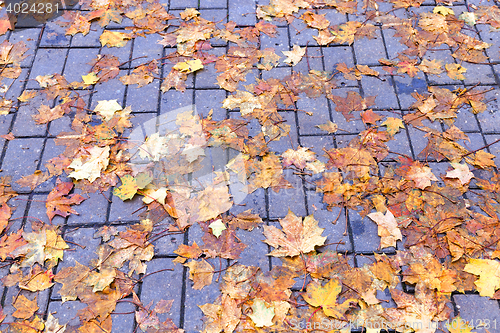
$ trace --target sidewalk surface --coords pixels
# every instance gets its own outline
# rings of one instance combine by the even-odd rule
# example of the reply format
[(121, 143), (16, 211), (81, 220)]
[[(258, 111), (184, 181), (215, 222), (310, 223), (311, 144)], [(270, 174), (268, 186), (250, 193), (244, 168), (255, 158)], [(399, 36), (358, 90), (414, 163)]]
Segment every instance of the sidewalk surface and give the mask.
[[(36, 332), (36, 315), (44, 322), (53, 316), (70, 332), (135, 332), (145, 328), (156, 333), (156, 317), (188, 332), (203, 331), (203, 313), (199, 305), (217, 302), (226, 267), (237, 264), (257, 266), (265, 273), (282, 264), (279, 258), (266, 255), (277, 248), (267, 244), (260, 223), (251, 231), (238, 227), (224, 255), (216, 256), (201, 245), (219, 241), (208, 226), (221, 215), (226, 226), (231, 218), (247, 210), (260, 216), (263, 225), (276, 226), (290, 211), (301, 218), (313, 214), (327, 239), (316, 249), (338, 251), (354, 268), (373, 263), (382, 252), (391, 257), (406, 247), (400, 239), (396, 246), (381, 247), (380, 227), (365, 214), (376, 211), (361, 198), (335, 205), (335, 190), (331, 190), (329, 199), (317, 190), (323, 168), (339, 167), (324, 152), (346, 147), (365, 130), (377, 124), (388, 140), (372, 137), (370, 152), (379, 156), (377, 173), (381, 176), (392, 166), (398, 168), (406, 156), (432, 169), (426, 180), (434, 187), (419, 184), (413, 191), (436, 189), (447, 196), (451, 156), (462, 148), (438, 146), (445, 135), (452, 135), (467, 152), (482, 148), (500, 165), (500, 143), (487, 146), (499, 139), (500, 29), (499, 2), (480, 0), (437, 3), (433, 0), (380, 2), (370, 1), (276, 1), (198, 0), (159, 0), (160, 7), (146, 15), (130, 9), (104, 13), (112, 1), (88, 1), (73, 12), (88, 16), (93, 3), (104, 3), (85, 36), (86, 22), (63, 27), (56, 22), (77, 20), (69, 15), (37, 26), (7, 30), (0, 38), (3, 96), (0, 117), (1, 170), (2, 182), (2, 205), (7, 201), (13, 213), (3, 236), (20, 230), (37, 235), (43, 223), (60, 234), (68, 246), (60, 262), (55, 251), (48, 255), (49, 242), (62, 247), (49, 234), (31, 241), (43, 247), (9, 249), (2, 240), (0, 274), (4, 278), (1, 302), (6, 323), (25, 320), (29, 327), (1, 324), (1, 332)], [(253, 137), (251, 160), (260, 161), (266, 155), (264, 143), (277, 155), (304, 147), (316, 153), (315, 158), (293, 155), (288, 163), (276, 160), (284, 178), (276, 177), (271, 160), (258, 184), (254, 177), (244, 195), (233, 193), (233, 205), (216, 186), (204, 188), (197, 198), (204, 208), (180, 207), (181, 189), (173, 194), (144, 188), (136, 178), (131, 189), (122, 185), (132, 169), (117, 153), (135, 140), (151, 138), (158, 125), (167, 132), (181, 129), (195, 143), (201, 121), (196, 112), (212, 130), (210, 139), (232, 144), (236, 153), (244, 135)], [(113, 262), (132, 260), (120, 270), (136, 279), (156, 270), (131, 286), (142, 304), (154, 308), (160, 300), (173, 300), (172, 305), (160, 303), (153, 313), (144, 311), (131, 295), (118, 302), (108, 321), (104, 304), (96, 307), (104, 312), (100, 317), (74, 296), (81, 292), (71, 282), (97, 273), (94, 289), (100, 292), (91, 303), (103, 297), (116, 301), (128, 286), (112, 287), (129, 280), (101, 267), (106, 259), (106, 235), (114, 236), (113, 250), (135, 244), (129, 254), (111, 255)], [(467, 321), (490, 320), (489, 332), (500, 332), (500, 303), (473, 290), (462, 293), (455, 288), (450, 296), (451, 318), (458, 314)], [(58, 205), (50, 227), (45, 200), (57, 185), (60, 193), (82, 195), (64, 198), (74, 212)], [(199, 175), (207, 176), (234, 156), (214, 149)], [(480, 164), (478, 155), (469, 163), (475, 177), (498, 183), (495, 167)], [(178, 259), (180, 244), (192, 246), (195, 241), (204, 251), (205, 260)], [(37, 312), (14, 316), (18, 298), (36, 299)], [(492, 236), (483, 257), (467, 242), (464, 257), (491, 258), (498, 242)], [(23, 41), (26, 46), (25, 59), (9, 61), (6, 46)], [(155, 170), (160, 179), (164, 168), (176, 168), (183, 175), (191, 164), (175, 164), (174, 157)], [(77, 169), (74, 159), (87, 164), (89, 154), (95, 158), (96, 182), (92, 182), (92, 171)], [(473, 179), (464, 197), (471, 204), (484, 189)], [(277, 109), (261, 111), (262, 97), (274, 90)], [(293, 286), (276, 284), (273, 288), (290, 288), (297, 297), (302, 287), (302, 276), (298, 273)], [(385, 306), (395, 306), (388, 289), (376, 294)], [(359, 176), (366, 164), (372, 162), (359, 158), (351, 171)], [(210, 222), (196, 223), (181, 214), (196, 212)], [(402, 274), (397, 287), (413, 295), (414, 284), (404, 282)], [(487, 216), (498, 222), (496, 202), (491, 200)], [(183, 35), (175, 34), (178, 28), (198, 21), (200, 29), (186, 29)], [(137, 155), (152, 163), (154, 151), (138, 150)], [(182, 155), (194, 161), (202, 154), (193, 149)], [(90, 268), (82, 275), (70, 269), (80, 264)], [(445, 197), (436, 210), (437, 217), (451, 200)], [(178, 221), (167, 216), (168, 208), (177, 207)], [(452, 104), (459, 94), (469, 94), (464, 103)], [(57, 276), (38, 281), (47, 268)], [(65, 192), (58, 180), (77, 184)], [(109, 165), (98, 164), (103, 154), (113, 160)], [(245, 168), (234, 164), (238, 172), (246, 183)], [(84, 141), (98, 150), (81, 151)], [(435, 256), (450, 263), (450, 252)], [(453, 10), (453, 14), (433, 10), (438, 6)], [(403, 20), (413, 19), (414, 25), (401, 28)], [(190, 119), (184, 112), (195, 107), (196, 113)], [(207, 21), (215, 22), (220, 38), (213, 37), (214, 26)], [(462, 31), (462, 39), (451, 37), (454, 31)], [(141, 172), (141, 163), (136, 163), (133, 175)], [(473, 219), (468, 219), (467, 230), (474, 230)], [(103, 118), (114, 124), (98, 127)], [(256, 330), (244, 314), (248, 330)], [(411, 234), (411, 242), (420, 242), (419, 235)], [(206, 277), (214, 280), (199, 290)], [(235, 254), (243, 242), (246, 246), (239, 256)], [(428, 245), (437, 254), (440, 244)], [(231, 323), (220, 324), (228, 331), (232, 331)], [(166, 183), (178, 181), (163, 174)], [(440, 89), (454, 91), (452, 98)], [(148, 33), (137, 21), (150, 26)], [(257, 172), (257, 161), (248, 173)], [(111, 32), (106, 43), (101, 36)], [(34, 288), (30, 278), (41, 283)], [(70, 135), (78, 135), (79, 145)], [(398, 219), (404, 213), (393, 211)], [(265, 326), (258, 330), (273, 331)]]

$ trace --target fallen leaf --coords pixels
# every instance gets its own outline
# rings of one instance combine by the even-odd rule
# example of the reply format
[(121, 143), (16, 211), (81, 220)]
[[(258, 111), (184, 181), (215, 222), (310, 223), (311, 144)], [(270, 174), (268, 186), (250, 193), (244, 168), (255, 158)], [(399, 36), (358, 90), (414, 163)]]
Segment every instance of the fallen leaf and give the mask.
[(105, 30), (100, 36), (101, 47), (106, 45), (109, 47), (123, 47), (127, 44), (127, 40), (131, 40), (131, 35), (129, 34), (115, 31)]
[(320, 282), (312, 282), (307, 286), (306, 293), (302, 296), (306, 302), (315, 307), (321, 307), (327, 316), (337, 319), (345, 319), (345, 313), (351, 308), (351, 302), (358, 302), (354, 299), (348, 299), (341, 303), (337, 303), (337, 300), (342, 288), (339, 280), (334, 278), (323, 286)]
[(267, 307), (265, 302), (261, 299), (255, 298), (251, 307), (252, 309), (252, 314), (247, 315), (251, 318), (257, 328), (258, 327), (273, 326), (274, 324), (272, 320), (275, 315), (274, 306)]
[(284, 62), (293, 66), (297, 65), (305, 54), (306, 50), (306, 48), (302, 48), (298, 45), (294, 45), (292, 50), (290, 51), (282, 51), (283, 54), (287, 57), (284, 61)]
[(392, 247), (396, 248), (396, 240), (402, 240), (402, 235), (397, 222), (394, 216), (391, 211), (387, 208), (386, 214), (379, 212), (371, 213), (366, 215), (371, 219), (378, 225), (378, 234), (381, 238), (380, 248), (383, 249), (383, 248)]
[(75, 210), (71, 208), (71, 205), (77, 205), (86, 199), (78, 194), (72, 194), (68, 196), (68, 194), (73, 187), (73, 182), (60, 182), (48, 195), (46, 201), (47, 215), (51, 222), (55, 215), (66, 217), (72, 213), (79, 215)]
[(500, 262), (495, 260), (485, 259), (469, 259), (468, 263), (465, 266), (463, 271), (479, 276), (479, 279), (474, 282), (480, 295), (482, 296), (491, 297), (494, 295), (496, 290), (500, 288)]
[(449, 178), (458, 178), (460, 181), (462, 185), (469, 183), (469, 182), (473, 177), (474, 179), (474, 173), (470, 172), (469, 168), (466, 163), (462, 164), (454, 162), (450, 162), (451, 166), (455, 169), (447, 172), (446, 177)]

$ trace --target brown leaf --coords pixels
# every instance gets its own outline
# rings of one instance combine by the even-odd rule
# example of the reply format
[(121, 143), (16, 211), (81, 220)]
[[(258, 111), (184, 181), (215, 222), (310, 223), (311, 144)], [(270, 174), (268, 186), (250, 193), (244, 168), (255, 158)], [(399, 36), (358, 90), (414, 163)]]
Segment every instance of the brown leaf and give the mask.
[(51, 221), (55, 215), (66, 217), (72, 213), (75, 214), (79, 214), (69, 206), (79, 204), (86, 199), (78, 194), (72, 194), (68, 196), (68, 192), (69, 193), (73, 187), (73, 182), (60, 182), (48, 195), (46, 201), (47, 215)]

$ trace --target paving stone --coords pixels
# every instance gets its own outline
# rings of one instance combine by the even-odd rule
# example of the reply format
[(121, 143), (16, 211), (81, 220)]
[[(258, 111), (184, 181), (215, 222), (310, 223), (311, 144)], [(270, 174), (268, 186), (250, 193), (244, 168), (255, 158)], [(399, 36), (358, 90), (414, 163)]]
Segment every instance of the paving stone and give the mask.
[[(286, 67), (280, 67), (274, 68), (269, 71), (262, 71), (262, 80), (268, 80), (272, 78), (274, 78), (280, 80), (292, 74), (292, 68), (288, 66)], [(284, 107), (284, 105), (280, 105), (280, 107)]]
[(7, 293), (4, 293), (5, 304), (3, 308), (3, 313), (6, 317), (4, 318), (4, 322), (14, 322), (15, 318), (11, 315), (17, 310), (13, 306), (15, 300), (18, 296), (22, 295), (31, 300), (37, 299), (37, 304), (39, 308), (36, 313), (44, 313), (48, 303), (49, 299), (49, 289), (37, 293), (33, 293), (28, 291), (21, 290), (17, 287), (11, 287), (7, 289)]
[[(498, 143), (490, 146), (484, 151), (488, 151), (496, 156), (493, 159), (496, 165), (500, 167), (500, 144)], [(500, 135), (489, 135), (487, 134), (484, 136), (487, 144), (493, 143), (495, 141), (499, 139), (500, 139)]]
[(127, 70), (121, 70), (119, 76), (113, 79), (101, 83), (97, 83), (94, 88), (94, 92), (92, 96), (92, 101), (90, 109), (94, 110), (97, 105), (99, 101), (110, 100), (117, 100), (118, 104), (123, 105), (126, 87), (118, 78), (122, 76), (127, 75)]
[[(354, 250), (357, 252), (373, 252), (379, 250), (380, 242), (380, 238), (378, 235), (378, 226), (370, 218), (366, 217), (362, 218), (356, 211), (350, 210), (348, 214), (349, 216), (349, 224), (352, 231), (354, 244)], [(387, 248), (382, 251), (387, 252), (394, 251), (394, 248)]]
[(198, 6), (198, 0), (170, 0), (170, 9), (180, 9), (184, 10), (186, 8), (197, 8)]
[[(202, 70), (196, 72), (195, 77), (195, 88), (200, 89), (214, 88), (218, 89), (220, 87), (217, 83), (217, 76), (221, 73), (217, 73), (215, 67), (215, 63), (211, 63), (204, 66)], [(208, 54), (214, 55), (218, 57), (224, 55), (226, 52), (225, 48), (216, 47), (211, 50), (207, 51)]]
[(33, 60), (35, 55), (35, 51), (39, 35), (42, 29), (34, 28), (32, 29), (27, 29), (17, 30), (13, 31), (9, 38), (10, 43), (14, 44), (20, 41), (23, 41), (29, 49), (29, 50), (24, 54), (28, 56), (21, 62), (21, 67), (30, 66)]
[(391, 60), (395, 58), (404, 51), (409, 48), (407, 46), (400, 43), (401, 39), (401, 37), (394, 37), (397, 33), (398, 32), (394, 29), (385, 29), (381, 31), (384, 39), (386, 52), (387, 52), (388, 59), (392, 59)]
[[(134, 59), (140, 57), (144, 57), (139, 59), (133, 60), (131, 63), (131, 67), (139, 66), (139, 65), (147, 63), (154, 59), (158, 59), (162, 57), (163, 46), (157, 42), (163, 39), (161, 36), (155, 34), (151, 34), (144, 37), (138, 37), (134, 39), (134, 43), (132, 57)], [(158, 60), (158, 63), (161, 64), (162, 60)]]
[[(497, 331), (500, 327), (500, 311), (498, 301), (489, 299), (478, 295), (458, 295), (460, 294), (452, 296), (455, 302), (459, 311), (461, 318), (476, 326), (475, 331), (483, 333), (488, 331), (492, 332)], [(490, 327), (485, 326), (481, 327), (480, 323), (486, 324), (489, 319)]]
[[(393, 152), (406, 155), (411, 157), (412, 153), (406, 130), (405, 129), (401, 129), (398, 133), (394, 135), (394, 139), (387, 142), (386, 145), (387, 145), (389, 150)], [(389, 155), (385, 160), (389, 159), (392, 160), (395, 158), (397, 158), (396, 154), (389, 154)], [(395, 117), (398, 118), (400, 117)]]
[[(300, 136), (300, 146), (309, 148), (312, 151), (316, 153), (316, 159), (326, 164), (329, 159), (325, 156), (326, 154), (322, 149), (329, 150), (335, 148), (332, 136), (319, 136), (316, 135), (312, 136)], [(306, 183), (305, 184), (307, 189), (315, 189), (315, 182), (322, 178), (322, 173), (314, 174), (311, 176), (305, 176)], [(310, 169), (305, 171), (310, 172)]]
[[(290, 50), (295, 44), (302, 47), (311, 46), (318, 46), (317, 42), (313, 37), (318, 35), (317, 29), (308, 29), (306, 24), (301, 20), (294, 20), (293, 25), (288, 25), (290, 40)], [(306, 11), (300, 10), (296, 16), (299, 17)]]
[(278, 218), (284, 218), (287, 214), (289, 209), (298, 216), (307, 216), (304, 199), (305, 195), (301, 178), (295, 175), (294, 176), (292, 170), (288, 169), (283, 172), (285, 179), (289, 181), (292, 184), (293, 188), (286, 189), (282, 189), (277, 192), (271, 189), (268, 190), (269, 210), (269, 218), (275, 219)]
[[(170, 258), (160, 258), (158, 259), (154, 259), (147, 264), (147, 273), (159, 272), (148, 276), (143, 280), (140, 298), (143, 304), (148, 304), (152, 301), (154, 305), (161, 300), (174, 300), (171, 310), (165, 314), (159, 314), (158, 316), (162, 322), (167, 318), (171, 318), (176, 325), (180, 326), (181, 306), (181, 296), (183, 281), (183, 272), (184, 268), (179, 264), (173, 264)], [(172, 271), (159, 271), (164, 269), (172, 269)]]
[(414, 92), (421, 94), (428, 92), (427, 85), (425, 78), (422, 74), (421, 77), (417, 76), (413, 78), (406, 76), (402, 77), (398, 76), (394, 76), (395, 86), (396, 91), (399, 102), (402, 109), (410, 109), (412, 105), (416, 102), (415, 98), (410, 95)]
[(156, 111), (158, 107), (159, 93), (159, 85), (160, 85), (158, 80), (154, 80), (153, 82), (149, 84), (139, 88), (138, 85), (129, 85), (127, 90), (126, 99), (126, 106), (130, 106), (133, 112)]
[(301, 73), (306, 75), (311, 70), (324, 71), (323, 60), (322, 61), (323, 56), (320, 47), (311, 46), (306, 48), (306, 54), (298, 64), (292, 67), (292, 70), (297, 73)]
[[(12, 122), (13, 114), (8, 114), (10, 115), (4, 115), (0, 120), (0, 135), (5, 135), (9, 133), (9, 130)], [(0, 147), (2, 147), (2, 150), (7, 140), (3, 138), (2, 138), (0, 138)]]
[(113, 195), (111, 199), (112, 200), (109, 218), (109, 221), (136, 221), (140, 220), (136, 211), (135, 215), (131, 214), (143, 206), (142, 200), (140, 196), (136, 196), (130, 200), (123, 201), (119, 198)]
[(202, 320), (204, 317), (203, 313), (199, 307), (199, 305), (210, 303), (214, 304), (220, 293), (219, 284), (214, 282), (211, 285), (207, 286), (200, 290), (196, 290), (191, 287), (192, 283), (191, 281), (187, 282), (185, 302), (183, 307), (184, 313), (184, 322), (183, 329), (187, 332), (201, 332), (203, 329), (203, 322)]
[[(299, 131), (301, 135), (308, 134), (324, 134), (325, 132), (316, 126), (324, 124), (330, 121), (330, 113), (327, 100), (325, 97), (322, 96), (317, 98), (310, 98), (306, 97), (300, 98), (297, 102), (297, 108), (303, 111), (298, 111), (298, 115)], [(312, 113), (312, 115), (309, 115), (305, 112)]]
[(49, 305), (48, 310), (53, 316), (59, 320), (60, 325), (78, 326), (81, 324), (78, 315), (78, 311), (83, 309), (87, 307), (87, 304), (77, 301), (68, 301), (63, 303), (59, 301), (52, 301)]
[(66, 29), (53, 22), (46, 23), (40, 43), (40, 47), (61, 46), (69, 46), (71, 41), (71, 36), (65, 34)]
[(286, 124), (290, 126), (290, 131), (288, 136), (280, 138), (278, 141), (274, 140), (268, 143), (269, 150), (280, 154), (284, 152), (289, 149), (296, 149), (298, 146), (297, 128), (294, 111), (287, 112), (279, 112)]
[[(115, 314), (111, 314), (113, 322), (112, 329), (111, 333), (133, 333), (135, 330), (134, 325), (135, 327), (135, 318), (134, 313), (129, 313), (136, 310), (135, 306), (128, 302), (121, 302), (117, 304), (114, 312)], [(121, 314), (125, 312), (127, 314)]]
[(117, 23), (112, 21), (106, 26), (107, 29), (112, 28), (112, 29), (121, 28), (131, 27), (135, 25), (134, 24), (132, 20), (128, 18), (124, 17), (123, 18), (121, 23)]
[(243, 2), (236, 0), (228, 0), (229, 12), (229, 21), (234, 21), (238, 25), (254, 25), (256, 22), (256, 18), (255, 14), (256, 8), (256, 1), (252, 0)]
[(483, 112), (476, 115), (477, 118), (482, 131), (485, 133), (499, 133), (497, 122), (500, 118), (500, 90), (497, 89), (492, 91), (485, 94), (485, 100), (491, 100), (487, 105), (487, 110)]
[[(455, 63), (454, 59), (451, 55), (451, 51), (447, 50), (442, 51), (427, 51), (424, 58), (430, 61), (435, 60), (440, 60), (444, 69), (446, 64), (453, 64)], [(431, 74), (427, 74), (430, 85), (437, 84), (458, 84), (462, 81), (451, 79), (447, 74), (446, 69), (444, 72), (438, 75)]]
[[(24, 105), (20, 106), (17, 112), (16, 119), (12, 128), (12, 132), (15, 137), (28, 136), (44, 136), (47, 130), (47, 125), (42, 124), (38, 126), (33, 119), (33, 116), (39, 114), (38, 109), (41, 105), (45, 105), (52, 106), (53, 103), (46, 100), (45, 96), (39, 94), (32, 99), (29, 104)], [(30, 126), (26, 126), (27, 123)]]
[(327, 236), (326, 245), (321, 247), (321, 251), (329, 250), (341, 252), (348, 251), (352, 251), (352, 245), (350, 241), (348, 233), (344, 233), (346, 229), (345, 212), (343, 209), (341, 212), (339, 207), (332, 207), (331, 212), (327, 208), (327, 204), (323, 203), (323, 193), (312, 191), (307, 191), (307, 201), (309, 214), (314, 216), (314, 218), (319, 222), (318, 226), (325, 229), (321, 236)]
[[(361, 85), (365, 98), (369, 96), (376, 96), (376, 101), (374, 106), (370, 106), (373, 108), (380, 109), (398, 109), (399, 105), (393, 86), (393, 82), (389, 76), (383, 81), (378, 78), (370, 76), (363, 76), (361, 80)], [(383, 72), (377, 67), (371, 68), (378, 71), (382, 74)]]
[(162, 94), (160, 108), (160, 113), (163, 114), (170, 112), (183, 107), (192, 106), (194, 101), (193, 102), (193, 97), (194, 93), (192, 89), (186, 89), (185, 93), (178, 91), (174, 90), (170, 90)]
[(39, 83), (35, 80), (38, 75), (44, 75), (61, 74), (63, 69), (67, 53), (67, 49), (39, 49), (37, 52), (30, 75), (30, 80), (28, 81), (27, 88), (39, 88)]
[(101, 46), (100, 37), (104, 29), (97, 24), (93, 24), (88, 34), (84, 36), (82, 33), (75, 34), (71, 41), (71, 47), (93, 47), (100, 48)]
[(366, 65), (379, 65), (379, 59), (383, 58), (387, 58), (383, 41), (382, 35), (379, 29), (376, 29), (376, 38), (372, 39), (363, 38), (354, 42), (354, 49), (356, 57), (357, 64)]
[(245, 86), (252, 84), (255, 84), (256, 86), (257, 82), (256, 79), (259, 78), (259, 70), (257, 69), (252, 69), (247, 73), (245, 77), (246, 81), (241, 81), (239, 82), (237, 90), (245, 91), (246, 90)]
[[(337, 72), (336, 68), (339, 63), (344, 63), (350, 68), (354, 67), (354, 60), (353, 55), (352, 48), (347, 46), (337, 46), (333, 47), (324, 47), (322, 48), (325, 72), (326, 71), (333, 73)], [(334, 77), (335, 80), (337, 80), (337, 84), (339, 87), (350, 86), (358, 86), (358, 81), (354, 80), (346, 80), (342, 73), (337, 73)]]
[(109, 204), (110, 192), (109, 190), (101, 193), (88, 194), (84, 194), (77, 190), (73, 191), (83, 196), (86, 200), (79, 205), (74, 208), (78, 211), (79, 215), (71, 214), (68, 218), (68, 225), (84, 224), (89, 223), (105, 223), (106, 221), (107, 209)]
[(247, 245), (245, 249), (241, 254), (239, 259), (237, 260), (239, 264), (243, 265), (260, 267), (263, 272), (269, 271), (270, 262), (269, 261), (269, 257), (267, 255), (269, 252), (269, 246), (262, 241), (266, 239), (263, 233), (263, 226), (258, 226), (251, 231), (249, 231), (238, 229), (236, 235), (243, 243)]
[(13, 183), (11, 185), (14, 190), (20, 192), (21, 187), (15, 182), (23, 176), (27, 176), (33, 173), (36, 169), (40, 160), (40, 156), (43, 144), (43, 139), (33, 138), (29, 138), (27, 139), (16, 139), (9, 142), (4, 160), (2, 162), (2, 175), (7, 176), (12, 176)]
[(91, 71), (92, 67), (90, 64), (97, 56), (99, 49), (87, 49), (73, 48), (69, 50), (67, 58), (67, 64), (64, 69), (64, 76), (68, 82), (75, 82), (73, 81), (81, 82), (83, 81), (82, 76), (87, 74)]
[[(282, 51), (290, 51), (289, 42), (288, 27), (279, 27), (276, 29), (277, 33), (274, 37), (270, 37), (265, 34), (261, 34), (260, 38), (260, 42), (261, 50), (267, 49), (268, 48), (272, 48), (277, 55), (284, 58)], [(280, 65), (283, 65), (283, 58), (280, 61)]]
[(493, 71), (489, 65), (484, 65), (469, 63), (464, 63), (462, 66), (468, 70), (464, 74), (465, 78), (464, 83), (467, 85), (483, 84), (487, 84), (494, 85), (496, 82)]
[(200, 0), (199, 3), (199, 8), (227, 8), (227, 0)]
[(222, 104), (226, 96), (226, 92), (218, 89), (216, 90), (195, 90), (195, 101), (197, 112), (204, 118), (206, 118), (211, 110), (213, 110), (212, 119), (218, 121), (226, 119), (227, 110), (224, 108), (222, 108)]

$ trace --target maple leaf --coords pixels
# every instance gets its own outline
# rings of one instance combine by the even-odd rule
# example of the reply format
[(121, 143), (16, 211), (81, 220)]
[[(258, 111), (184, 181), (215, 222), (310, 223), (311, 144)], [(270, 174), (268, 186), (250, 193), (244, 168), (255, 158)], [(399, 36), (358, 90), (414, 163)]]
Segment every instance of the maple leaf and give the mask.
[(293, 164), (300, 169), (304, 169), (306, 166), (306, 162), (310, 162), (315, 160), (315, 153), (309, 150), (309, 148), (299, 146), (296, 150), (290, 149), (286, 151), (281, 155), (283, 159), (282, 163), (285, 168)]
[(348, 91), (345, 98), (338, 96), (331, 96), (330, 99), (335, 103), (336, 107), (336, 111), (340, 112), (343, 114), (347, 121), (349, 121), (355, 117), (351, 113), (355, 111), (362, 111), (366, 109), (369, 105), (373, 105), (375, 102), (375, 96), (371, 96), (363, 99), (358, 92), (352, 91)]
[(20, 185), (22, 187), (30, 187), (31, 190), (33, 190), (39, 185), (43, 183), (49, 179), (51, 177), (48, 172), (43, 172), (40, 170), (36, 170), (33, 174), (26, 176), (24, 176), (20, 179), (15, 182)]
[(199, 70), (204, 68), (204, 67), (201, 60), (200, 59), (197, 59), (193, 60), (189, 60), (184, 62), (180, 62), (173, 66), (173, 69), (177, 70), (184, 73), (191, 73)]
[(232, 109), (239, 108), (241, 113), (243, 116), (252, 113), (256, 109), (260, 109), (263, 107), (259, 99), (259, 98), (248, 92), (244, 91), (236, 91), (236, 93), (227, 97), (223, 102), (223, 106), (221, 107), (228, 109)]
[(21, 294), (18, 298), (14, 297), (15, 302), (13, 303), (13, 307), (17, 309), (16, 310), (12, 315), (14, 317), (21, 319), (27, 319), (31, 317), (39, 308), (37, 304), (36, 298), (36, 296), (34, 300), (29, 300), (26, 296), (22, 295)]
[(130, 34), (114, 31), (105, 30), (101, 35), (100, 38), (101, 46), (105, 46), (106, 45), (109, 47), (123, 47), (127, 44), (127, 40), (131, 40), (131, 36)]
[(474, 159), (466, 158), (467, 163), (471, 164), (482, 169), (486, 169), (490, 167), (495, 167), (495, 162), (494, 164), (493, 158), (495, 158), (495, 155), (486, 152), (482, 150), (479, 151), (474, 154)]
[(107, 100), (99, 101), (94, 110), (94, 112), (100, 114), (105, 121), (108, 121), (114, 116), (115, 112), (122, 110), (122, 108), (120, 104), (119, 105), (116, 99), (114, 100)]
[(428, 167), (419, 165), (420, 164), (415, 164), (410, 167), (406, 176), (409, 179), (415, 181), (415, 186), (423, 190), (424, 189), (429, 186), (431, 186), (431, 181), (438, 181), (437, 177), (432, 173), (432, 169)]
[(101, 176), (101, 171), (105, 169), (108, 166), (109, 160), (110, 147), (108, 146), (101, 148), (97, 146), (92, 146), (91, 148), (87, 148), (86, 150), (90, 156), (87, 158), (77, 157), (79, 158), (74, 159), (68, 167), (74, 169), (68, 176), (78, 180), (81, 179), (88, 179), (91, 183)]
[(394, 216), (391, 211), (387, 209), (386, 214), (379, 212), (371, 213), (366, 215), (371, 219), (378, 225), (378, 234), (381, 238), (380, 246), (382, 249), (388, 247), (396, 247), (396, 240), (402, 240), (402, 235), (397, 222)]
[(474, 282), (480, 295), (483, 296), (491, 297), (495, 294), (495, 290), (500, 289), (500, 262), (495, 260), (487, 259), (469, 259), (469, 262), (464, 266), (464, 271), (479, 276), (479, 279)]
[(442, 61), (435, 59), (431, 60), (425, 59), (418, 65), (418, 67), (421, 71), (426, 73), (438, 75), (442, 73), (443, 71), (442, 65)]
[(202, 253), (202, 251), (200, 247), (194, 241), (193, 245), (189, 246), (187, 245), (181, 244), (178, 249), (173, 252), (176, 253), (176, 254), (185, 258), (194, 259), (198, 259)]
[(22, 279), (19, 283), (19, 288), (25, 290), (29, 291), (34, 292), (45, 290), (49, 288), (54, 284), (52, 280), (54, 276), (51, 269), (44, 271), (40, 268), (35, 268), (31, 273), (31, 274)]
[(79, 204), (86, 199), (78, 194), (74, 194), (67, 196), (73, 187), (73, 182), (60, 182), (48, 195), (46, 201), (47, 215), (51, 222), (55, 215), (66, 217), (72, 213), (78, 215), (78, 213), (69, 206)]
[(257, 214), (252, 214), (250, 209), (243, 212), (232, 218), (230, 222), (228, 223), (234, 228), (238, 228), (246, 230), (251, 231), (259, 224), (263, 222), (259, 215)]
[(316, 127), (320, 128), (320, 129), (329, 133), (333, 133), (337, 132), (338, 128), (338, 125), (330, 121), (327, 122), (327, 123), (319, 125), (316, 125)]
[(298, 45), (294, 45), (291, 51), (282, 51), (282, 52), (287, 58), (283, 61), (286, 63), (292, 66), (293, 66), (297, 65), (305, 54), (306, 52), (306, 48), (302, 48)]
[(113, 190), (113, 194), (123, 200), (132, 199), (136, 193), (139, 188), (135, 179), (130, 175), (126, 175), (120, 178), (122, 184), (120, 187), (116, 188)]
[(404, 126), (402, 120), (398, 118), (391, 117), (387, 117), (385, 121), (380, 125), (385, 126), (387, 126), (387, 131), (390, 136), (395, 136), (393, 135), (399, 132), (399, 128), (404, 128)]
[(49, 313), (46, 321), (45, 322), (44, 333), (64, 333), (66, 330), (67, 324), (63, 325), (59, 325), (59, 321), (58, 319), (54, 317), (52, 313)]
[(48, 107), (50, 106), (45, 105), (41, 105), (39, 109), (37, 111), (40, 113), (36, 115), (32, 115), (32, 117), (36, 124), (45, 124), (53, 120), (55, 120), (60, 118), (65, 114), (64, 109), (59, 105), (57, 105), (53, 108)]
[(454, 11), (450, 8), (442, 6), (436, 6), (435, 8), (434, 6), (433, 13), (435, 13), (440, 14), (444, 16), (451, 15), (455, 15)]
[(337, 303), (337, 300), (342, 288), (341, 284), (338, 279), (332, 279), (322, 287), (320, 282), (315, 281), (308, 284), (306, 292), (303, 297), (306, 302), (315, 307), (321, 307), (327, 316), (337, 319), (345, 319), (345, 313), (351, 308), (351, 302), (358, 302), (354, 299), (348, 299), (341, 303)]
[(228, 229), (227, 228), (221, 219), (217, 219), (217, 220), (211, 223), (210, 222), (209, 228), (212, 229), (212, 232), (215, 237), (219, 238), (224, 230)]
[(216, 186), (208, 186), (202, 191), (198, 192), (197, 199), (199, 203), (198, 208), (196, 212), (198, 219), (202, 221), (206, 221), (215, 218), (219, 215), (229, 210), (232, 206), (231, 197), (228, 191), (228, 187), (223, 185), (218, 185)]
[(12, 214), (12, 210), (11, 209), (7, 204), (4, 203), (0, 205), (0, 234), (3, 233), (3, 232), (8, 225), (8, 222)]
[(275, 315), (275, 310), (273, 306), (267, 307), (265, 302), (261, 299), (256, 298), (253, 302), (252, 307), (253, 313), (248, 315), (254, 323), (256, 327), (273, 326), (274, 324), (272, 320)]
[(85, 84), (88, 85), (92, 85), (98, 82), (101, 79), (95, 74), (97, 73), (91, 72), (86, 75), (82, 75), (82, 79)]
[(212, 266), (206, 261), (203, 259), (199, 261), (192, 260), (183, 266), (189, 267), (189, 278), (194, 281), (193, 289), (199, 290), (204, 288), (206, 286), (211, 285), (212, 281), (214, 270)]
[(362, 121), (366, 124), (376, 124), (376, 122), (382, 119), (379, 114), (375, 113), (372, 109), (369, 109), (364, 112), (361, 113), (361, 117)]
[(326, 237), (321, 236), (324, 229), (318, 227), (318, 221), (316, 221), (312, 215), (306, 216), (302, 222), (302, 217), (298, 217), (289, 209), (287, 216), (279, 221), (283, 229), (283, 231), (273, 226), (263, 226), (266, 239), (263, 241), (277, 249), (268, 254), (276, 257), (293, 256), (314, 251), (316, 246), (320, 246), (324, 244)]
[(458, 178), (463, 186), (469, 182), (473, 177), (474, 179), (474, 173), (470, 172), (469, 168), (466, 163), (462, 164), (454, 162), (449, 163), (452, 164), (450, 165), (455, 169), (452, 171), (448, 171), (446, 175), (447, 178)]
[(447, 74), (451, 79), (456, 80), (464, 80), (466, 79), (464, 75), (461, 73), (464, 73), (468, 70), (459, 64), (446, 64), (445, 67), (447, 71)]

